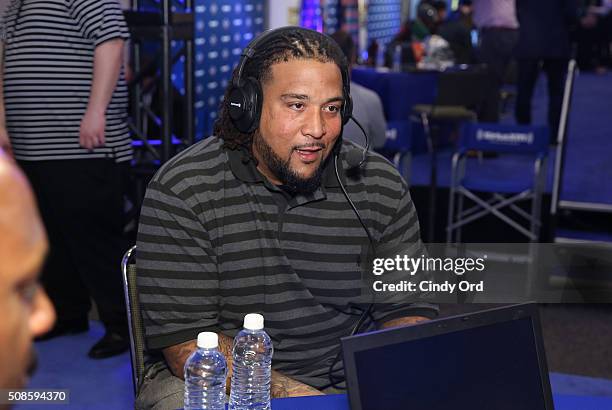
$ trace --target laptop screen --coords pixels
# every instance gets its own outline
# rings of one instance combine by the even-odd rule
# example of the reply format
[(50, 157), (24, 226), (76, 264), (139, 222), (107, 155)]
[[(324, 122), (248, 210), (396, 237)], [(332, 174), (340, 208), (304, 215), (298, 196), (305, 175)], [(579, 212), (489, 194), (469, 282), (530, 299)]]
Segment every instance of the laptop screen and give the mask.
[(357, 378), (359, 401), (363, 410), (402, 410), (411, 409), (446, 410), (503, 409), (541, 410), (549, 408), (545, 405), (545, 392), (549, 391), (548, 378), (542, 381), (534, 324), (530, 316), (512, 319), (401, 341), (394, 338), (394, 342), (365, 349), (356, 349), (354, 353), (354, 372)]

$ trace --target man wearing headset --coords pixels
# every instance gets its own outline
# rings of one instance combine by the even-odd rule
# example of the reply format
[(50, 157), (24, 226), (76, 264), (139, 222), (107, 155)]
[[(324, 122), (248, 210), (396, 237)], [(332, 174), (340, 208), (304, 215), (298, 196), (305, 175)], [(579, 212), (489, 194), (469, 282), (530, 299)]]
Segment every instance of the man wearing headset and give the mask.
[[(342, 128), (351, 115), (350, 90), (346, 57), (332, 39), (314, 31), (292, 27), (266, 32), (247, 47), (228, 87), (214, 135), (189, 148), (163, 166), (149, 184), (140, 219), (137, 260), (139, 293), (147, 341), (148, 353), (152, 355), (137, 402), (137, 408), (164, 409), (182, 407), (184, 361), (194, 349), (197, 332), (210, 329), (219, 333), (220, 349), (231, 362), (232, 339), (241, 328), (245, 313), (262, 312), (275, 347), (271, 392), (273, 397), (320, 394), (329, 384), (331, 368), (340, 349), (339, 338), (348, 335), (364, 314), (348, 302), (360, 293), (361, 277), (359, 266), (364, 251), (378, 244), (404, 244), (416, 254), (422, 250), (416, 213), (406, 185), (392, 165), (380, 157), (341, 140)], [(438, 310), (427, 303), (378, 306), (368, 311), (368, 329), (413, 323), (436, 316)]]

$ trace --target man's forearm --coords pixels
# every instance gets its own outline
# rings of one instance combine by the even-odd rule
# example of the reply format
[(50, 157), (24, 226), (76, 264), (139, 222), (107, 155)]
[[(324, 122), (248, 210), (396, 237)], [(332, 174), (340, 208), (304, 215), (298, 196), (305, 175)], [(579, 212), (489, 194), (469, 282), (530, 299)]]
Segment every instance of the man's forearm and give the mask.
[[(189, 356), (196, 350), (197, 346), (196, 340), (193, 340), (169, 347), (163, 350), (164, 357), (171, 372), (177, 377), (184, 379), (184, 366)], [(233, 362), (232, 357), (232, 346), (233, 342), (231, 338), (223, 334), (219, 333), (219, 343), (218, 350), (223, 354), (226, 359), (228, 367), (228, 379), (231, 375), (231, 370)]]
[(271, 397), (275, 398), (292, 397), (305, 396), (320, 395), (324, 394), (315, 388), (284, 375), (277, 371), (272, 371), (271, 390)]
[(184, 380), (184, 366), (187, 359), (196, 349), (197, 345), (195, 340), (191, 340), (186, 342), (163, 349), (163, 354), (167, 364), (172, 374), (181, 379)]
[(408, 317), (402, 317), (390, 320), (386, 322), (381, 325), (381, 329), (385, 329), (410, 325), (429, 320), (429, 318), (421, 316), (410, 316)]
[(103, 115), (109, 103), (119, 78), (123, 61), (124, 40), (120, 39), (114, 39), (104, 42), (95, 48), (94, 61), (94, 70), (92, 84), (87, 109)]
[[(287, 397), (313, 395), (321, 394), (319, 391), (312, 387), (297, 381), (276, 371), (272, 371), (271, 392), (271, 396), (275, 398), (280, 397)], [(181, 344), (169, 347), (163, 350), (163, 353), (169, 368), (173, 374), (181, 379), (184, 379), (184, 366), (187, 359), (192, 352), (196, 350), (196, 341), (192, 340)], [(226, 357), (228, 368), (228, 380), (227, 387), (228, 393), (230, 388), (231, 372), (233, 361), (232, 351), (233, 341), (229, 336), (219, 333), (219, 351)]]

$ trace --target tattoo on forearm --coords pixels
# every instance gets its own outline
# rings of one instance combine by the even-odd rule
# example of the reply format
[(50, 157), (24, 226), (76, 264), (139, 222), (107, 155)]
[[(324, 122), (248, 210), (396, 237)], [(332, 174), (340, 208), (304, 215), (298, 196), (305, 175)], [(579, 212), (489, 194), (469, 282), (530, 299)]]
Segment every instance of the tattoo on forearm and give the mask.
[(164, 356), (169, 368), (173, 374), (181, 379), (184, 379), (184, 366), (187, 359), (192, 352), (196, 350), (196, 340), (192, 340), (173, 346), (169, 347), (163, 350)]
[(315, 395), (321, 395), (322, 393), (316, 389), (282, 374), (276, 371), (272, 371), (271, 392), (271, 396), (274, 398), (293, 397)]
[(275, 398), (280, 398), (289, 397), (290, 382), (293, 381), (288, 378), (277, 372), (272, 372), (274, 373), (271, 381), (271, 396)]
[(219, 340), (219, 350), (225, 357), (227, 361), (229, 367), (231, 370), (231, 363), (233, 363), (233, 351), (232, 353), (233, 345), (233, 339), (228, 336), (218, 332)]

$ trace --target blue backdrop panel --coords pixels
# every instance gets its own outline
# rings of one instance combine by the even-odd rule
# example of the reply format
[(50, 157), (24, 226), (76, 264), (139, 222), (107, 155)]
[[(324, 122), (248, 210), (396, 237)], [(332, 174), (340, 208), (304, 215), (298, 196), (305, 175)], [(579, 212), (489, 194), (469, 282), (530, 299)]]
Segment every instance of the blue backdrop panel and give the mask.
[(212, 134), (213, 125), (217, 117), (219, 105), (222, 101), (225, 88), (230, 80), (233, 69), (239, 61), (242, 49), (257, 35), (264, 30), (264, 15), (265, 9), (263, 0), (195, 0), (195, 91), (196, 141)]
[(373, 40), (377, 41), (379, 45), (386, 45), (395, 35), (399, 31), (401, 23), (401, 0), (371, 0), (368, 7), (368, 20), (367, 25), (368, 39), (368, 43)]
[(320, 0), (302, 0), (301, 4), (300, 15), (300, 26), (314, 30), (321, 31), (323, 30), (323, 14)]
[(340, 2), (339, 0), (325, 0), (323, 8), (323, 21), (324, 33), (331, 35), (339, 29), (342, 20)]
[(359, 45), (358, 38), (359, 40), (359, 19), (358, 0), (341, 0), (341, 27), (351, 35), (356, 45)]

